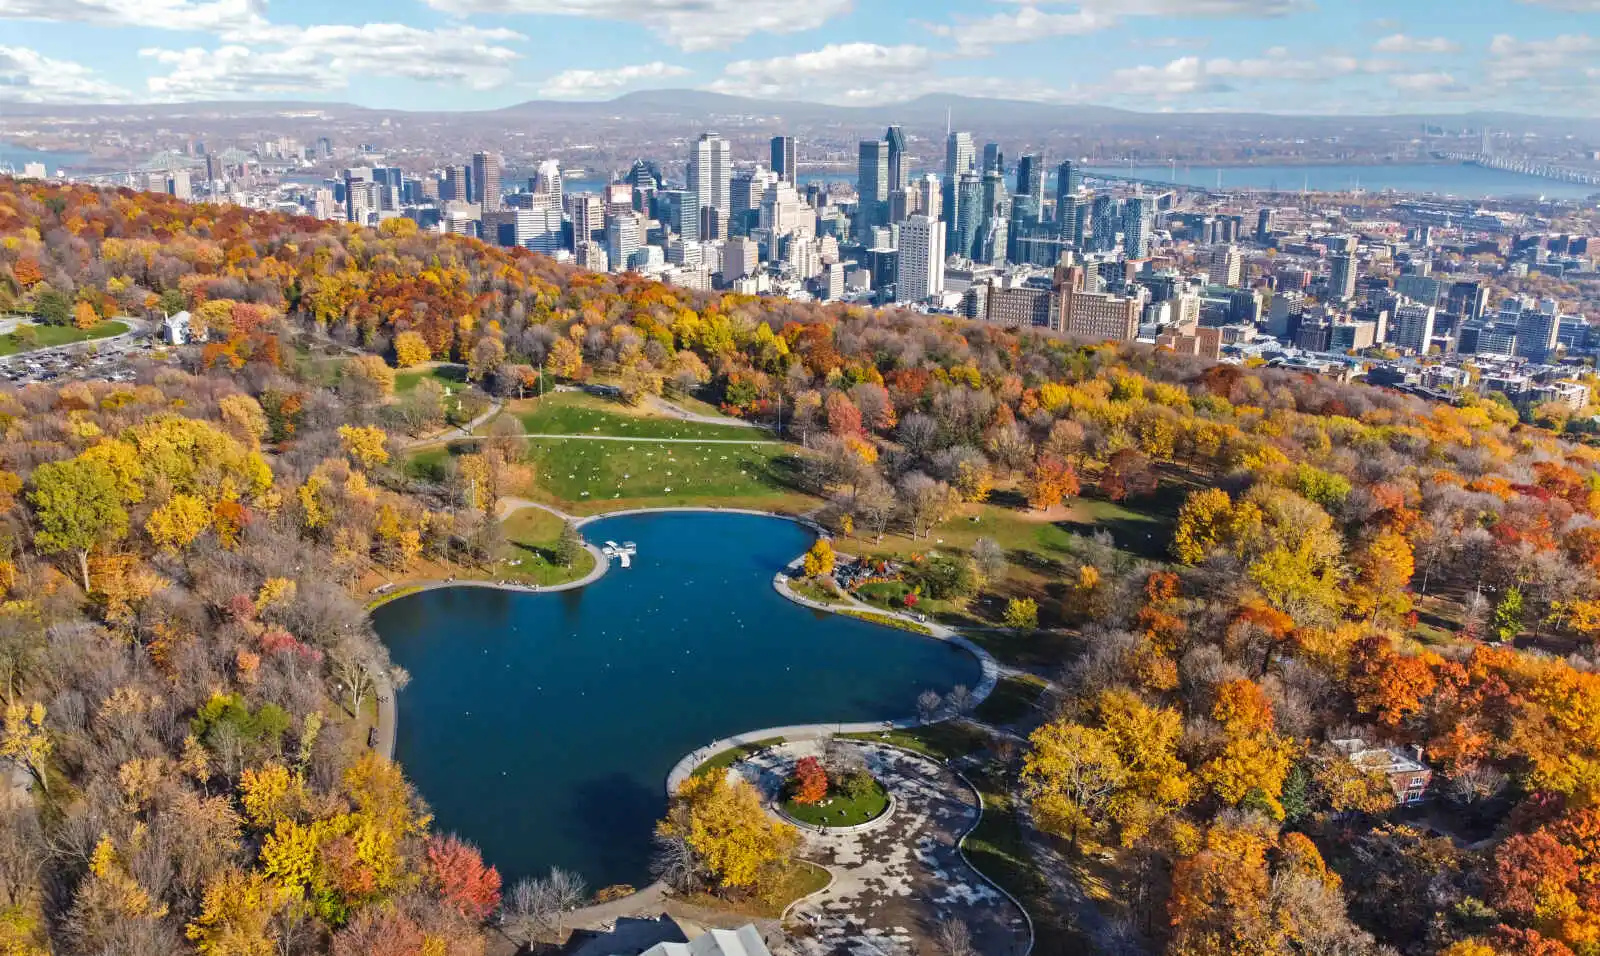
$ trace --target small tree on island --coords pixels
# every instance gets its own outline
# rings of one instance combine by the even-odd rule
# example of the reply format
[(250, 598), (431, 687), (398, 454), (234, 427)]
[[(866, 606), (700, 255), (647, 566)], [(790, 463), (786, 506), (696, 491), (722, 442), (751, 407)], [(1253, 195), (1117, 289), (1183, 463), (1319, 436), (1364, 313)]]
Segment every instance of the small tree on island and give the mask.
[(563, 567), (570, 568), (583, 548), (582, 539), (576, 527), (571, 521), (567, 521), (564, 525), (556, 544), (554, 552), (555, 561)]
[(815, 578), (829, 575), (833, 572), (835, 564), (835, 554), (830, 544), (825, 540), (819, 539), (807, 553), (804, 560), (803, 568), (806, 576)]
[(793, 798), (796, 803), (811, 805), (819, 804), (826, 798), (829, 787), (828, 776), (817, 757), (805, 757), (797, 763), (794, 776), (791, 781)]

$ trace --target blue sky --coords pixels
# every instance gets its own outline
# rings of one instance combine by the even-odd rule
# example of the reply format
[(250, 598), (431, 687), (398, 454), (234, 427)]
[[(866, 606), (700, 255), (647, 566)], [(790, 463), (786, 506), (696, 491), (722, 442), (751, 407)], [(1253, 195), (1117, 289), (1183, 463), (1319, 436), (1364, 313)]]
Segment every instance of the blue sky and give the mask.
[(866, 105), (946, 92), (1151, 110), (1248, 110), (1327, 113), (1449, 111), (1488, 108), (1592, 116), (1600, 89), (1600, 0), (344, 0), (0, 0), (0, 103), (267, 99), (337, 100), (384, 108), (491, 108), (537, 98), (604, 99), (635, 89), (692, 87), (756, 96)]

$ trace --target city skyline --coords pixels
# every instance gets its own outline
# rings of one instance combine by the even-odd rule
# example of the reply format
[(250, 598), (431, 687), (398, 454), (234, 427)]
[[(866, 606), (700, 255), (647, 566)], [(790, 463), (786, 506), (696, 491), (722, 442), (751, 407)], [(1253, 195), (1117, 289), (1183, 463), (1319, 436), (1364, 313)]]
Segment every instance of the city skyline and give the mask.
[(1444, 0), (1314, 5), (1300, 0), (1141, 0), (1132, 4), (1100, 0), (942, 0), (938, 2), (823, 0), (799, 14), (770, 0), (670, 0), (638, 5), (606, 0), (412, 0), (388, 4), (359, 0), (331, 11), (292, 0), (65, 0), (0, 0), (0, 103), (134, 103), (232, 99), (338, 101), (380, 108), (485, 109), (537, 99), (602, 100), (639, 89), (680, 88), (842, 105), (879, 105), (940, 93), (1157, 111), (1245, 110), (1305, 114), (1440, 112), (1499, 109), (1546, 114), (1581, 113), (1600, 86), (1600, 75), (1584, 67), (1600, 49), (1600, 7), (1591, 0), (1481, 0), (1467, 19)]

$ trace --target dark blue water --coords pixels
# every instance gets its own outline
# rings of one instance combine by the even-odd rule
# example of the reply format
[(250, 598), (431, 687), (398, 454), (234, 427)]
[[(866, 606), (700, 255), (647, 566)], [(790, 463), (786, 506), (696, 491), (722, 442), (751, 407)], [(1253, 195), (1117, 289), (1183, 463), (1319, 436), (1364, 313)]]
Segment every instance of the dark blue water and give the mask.
[(812, 544), (812, 536), (791, 522), (740, 515), (665, 514), (608, 519), (583, 529), (590, 542), (634, 541), (640, 550), (632, 568), (615, 567), (587, 589), (544, 596), (464, 588), (428, 592), (393, 602), (373, 612), (375, 626), (413, 680), (398, 696), (397, 758), (436, 813), (436, 828), (472, 839), (509, 882), (556, 865), (576, 870), (595, 888), (615, 883), (645, 884), (653, 823), (665, 812), (664, 778), (680, 757), (717, 739), (750, 730), (801, 723), (889, 719), (912, 715), (920, 691), (978, 684), (980, 667), (967, 652), (928, 638), (800, 608), (774, 593), (771, 576)]

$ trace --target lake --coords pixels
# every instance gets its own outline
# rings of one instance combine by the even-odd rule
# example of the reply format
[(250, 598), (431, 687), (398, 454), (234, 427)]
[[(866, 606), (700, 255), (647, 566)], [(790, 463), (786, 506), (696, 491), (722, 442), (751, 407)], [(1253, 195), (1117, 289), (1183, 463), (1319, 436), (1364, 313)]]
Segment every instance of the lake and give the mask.
[(813, 542), (813, 535), (791, 522), (755, 516), (681, 513), (618, 517), (585, 526), (590, 542), (633, 541), (639, 548), (631, 569), (616, 567), (585, 589), (545, 595), (462, 588), (425, 592), (386, 604), (373, 613), (374, 625), (412, 681), (398, 696), (397, 758), (436, 814), (435, 829), (474, 841), (510, 884), (558, 865), (581, 873), (592, 890), (616, 883), (647, 884), (652, 827), (665, 811), (665, 777), (681, 757), (720, 738), (758, 729), (804, 723), (892, 719), (914, 715), (919, 692), (979, 684), (980, 666), (970, 654), (952, 645), (904, 632), (805, 609), (780, 597), (771, 586), (772, 576)]
[[(1581, 199), (1598, 192), (1600, 188), (1532, 177), (1499, 170), (1456, 164), (1405, 164), (1368, 166), (1338, 165), (1272, 165), (1220, 167), (1222, 188), (1298, 191), (1305, 187), (1313, 191), (1340, 191), (1358, 187), (1373, 192), (1388, 190), (1417, 193), (1434, 193), (1469, 198), (1547, 197)], [(1219, 167), (1212, 166), (1165, 165), (1153, 166), (1113, 166), (1085, 168), (1087, 176), (1099, 172), (1122, 176), (1215, 189), (1218, 183)]]

